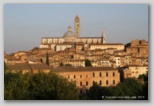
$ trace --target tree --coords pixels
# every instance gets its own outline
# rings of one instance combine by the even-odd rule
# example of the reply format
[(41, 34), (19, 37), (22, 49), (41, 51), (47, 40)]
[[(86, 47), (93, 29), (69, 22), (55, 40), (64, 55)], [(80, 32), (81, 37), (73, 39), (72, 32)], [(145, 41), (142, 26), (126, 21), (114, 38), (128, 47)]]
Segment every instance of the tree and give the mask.
[(78, 90), (75, 83), (73, 82), (69, 82), (67, 79), (57, 75), (55, 73), (51, 72), (47, 74), (43, 73), (33, 74), (27, 73), (29, 74), (23, 74), (20, 72), (17, 73), (5, 72), (4, 77), (4, 99), (7, 100), (74, 100), (79, 99)]
[(144, 84), (143, 89), (144, 100), (148, 100), (148, 84), (147, 80)]
[(93, 85), (90, 89), (88, 95), (88, 99), (93, 100), (101, 100), (102, 99), (101, 96), (102, 96), (101, 91), (101, 86), (99, 86), (95, 81)]
[(31, 98), (29, 98), (30, 92), (28, 91), (29, 83), (29, 75), (31, 74), (27, 74), (23, 75), (22, 72), (14, 73), (9, 72), (5, 72), (4, 75), (4, 99), (7, 100), (27, 100)]
[[(148, 85), (146, 82), (145, 85), (142, 84), (138, 82), (138, 80), (131, 78), (128, 79), (124, 80), (125, 81), (121, 83), (116, 86), (102, 87), (99, 85), (94, 83), (94, 84), (90, 89), (88, 95), (88, 99), (96, 100), (107, 99), (120, 99), (118, 100), (125, 99), (141, 99), (141, 98), (132, 98), (130, 97), (132, 96), (136, 96), (136, 97), (140, 96), (144, 96), (146, 98), (142, 98), (143, 99), (147, 99), (148, 97)], [(128, 96), (131, 98), (119, 98), (117, 97), (119, 96), (123, 96), (121, 97)], [(107, 96), (114, 96), (118, 98), (105, 98)], [(104, 98), (102, 98), (103, 95)]]
[(92, 66), (90, 60), (86, 59), (85, 64), (86, 67)]
[(64, 65), (61, 61), (60, 66), (64, 66)]
[(49, 66), (50, 65), (49, 60), (48, 52), (47, 51), (46, 58), (46, 64)]
[(8, 69), (8, 67), (5, 61), (4, 62), (4, 70)]
[(70, 64), (65, 64), (65, 66), (73, 66)]
[(122, 83), (117, 86), (121, 87), (125, 96), (134, 96), (134, 95), (138, 96), (142, 94), (143, 87), (144, 86), (135, 79), (131, 78), (127, 79)]

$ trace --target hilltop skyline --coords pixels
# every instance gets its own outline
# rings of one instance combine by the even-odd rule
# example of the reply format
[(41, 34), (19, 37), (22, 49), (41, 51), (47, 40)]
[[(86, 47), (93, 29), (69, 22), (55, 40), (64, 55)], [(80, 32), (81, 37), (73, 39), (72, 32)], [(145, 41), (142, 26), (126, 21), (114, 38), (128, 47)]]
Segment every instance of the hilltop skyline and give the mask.
[(4, 6), (4, 50), (6, 53), (10, 53), (25, 50), (29, 50), (35, 47), (38, 47), (42, 37), (62, 37), (67, 30), (67, 27), (70, 26), (74, 27), (74, 17), (79, 14), (81, 21), (81, 37), (100, 37), (103, 31), (105, 32), (106, 36), (107, 43), (124, 43), (124, 44), (128, 43), (132, 40), (139, 39), (144, 39), (148, 41), (148, 5), (142, 4), (119, 4), (121, 5), (113, 4), (75, 4), (8, 4)]

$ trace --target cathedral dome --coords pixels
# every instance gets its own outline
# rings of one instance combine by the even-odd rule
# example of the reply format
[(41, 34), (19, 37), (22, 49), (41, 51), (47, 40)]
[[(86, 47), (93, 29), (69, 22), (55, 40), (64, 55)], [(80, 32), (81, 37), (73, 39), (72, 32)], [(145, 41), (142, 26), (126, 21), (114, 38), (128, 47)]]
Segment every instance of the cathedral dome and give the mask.
[(76, 37), (74, 33), (73, 31), (72, 33), (72, 30), (70, 26), (69, 25), (68, 30), (64, 35), (63, 38), (76, 38)]

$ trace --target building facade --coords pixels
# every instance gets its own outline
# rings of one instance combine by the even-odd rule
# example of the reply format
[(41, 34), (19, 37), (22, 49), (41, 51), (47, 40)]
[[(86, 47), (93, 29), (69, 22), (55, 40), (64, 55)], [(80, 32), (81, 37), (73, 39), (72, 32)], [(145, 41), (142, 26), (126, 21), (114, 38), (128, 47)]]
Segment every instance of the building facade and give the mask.
[(75, 45), (75, 43), (83, 43), (85, 48), (90, 46), (88, 45), (91, 44), (102, 44), (106, 43), (105, 34), (103, 31), (102, 36), (103, 37), (80, 37), (80, 17), (78, 16), (76, 16), (74, 20), (74, 33), (72, 30), (71, 26), (68, 27), (68, 31), (65, 33), (64, 33), (63, 37), (43, 37), (41, 41), (40, 48), (48, 48), (52, 49), (56, 51), (65, 50), (63, 49), (74, 47)]
[(117, 69), (110, 67), (79, 67), (67, 66), (63, 67), (65, 66), (61, 67), (52, 68), (52, 71), (56, 73), (57, 74), (62, 76), (70, 81), (74, 81), (75, 82), (77, 87), (80, 89), (80, 93), (84, 93), (88, 92), (89, 89), (92, 85), (93, 87), (94, 82), (95, 82), (101, 86), (115, 86), (120, 83), (120, 75)]

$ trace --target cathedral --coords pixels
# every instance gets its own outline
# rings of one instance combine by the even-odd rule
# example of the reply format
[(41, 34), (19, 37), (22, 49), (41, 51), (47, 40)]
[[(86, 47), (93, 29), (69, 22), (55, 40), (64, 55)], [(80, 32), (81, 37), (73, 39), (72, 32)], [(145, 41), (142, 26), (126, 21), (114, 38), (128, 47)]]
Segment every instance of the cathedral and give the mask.
[(99, 49), (114, 48), (118, 48), (116, 49), (122, 50), (124, 49), (124, 45), (122, 44), (107, 44), (106, 41), (105, 37), (105, 33), (103, 32), (101, 37), (80, 37), (80, 17), (78, 16), (76, 16), (74, 20), (74, 30), (73, 32), (71, 26), (69, 26), (67, 32), (64, 33), (63, 37), (43, 37), (41, 41), (40, 48), (46, 48), (50, 49), (49, 48), (55, 51), (57, 51), (66, 50), (64, 49), (75, 47), (73, 48), (79, 47), (80, 50), (91, 49), (89, 50)]

